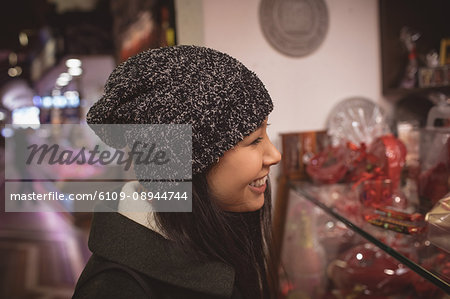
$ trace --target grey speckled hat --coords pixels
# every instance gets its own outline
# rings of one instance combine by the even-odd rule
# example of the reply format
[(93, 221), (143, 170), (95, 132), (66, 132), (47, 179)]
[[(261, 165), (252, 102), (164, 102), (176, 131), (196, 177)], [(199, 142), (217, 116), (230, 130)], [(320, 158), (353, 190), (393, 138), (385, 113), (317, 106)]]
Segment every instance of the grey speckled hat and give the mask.
[[(192, 124), (192, 168), (193, 174), (201, 173), (217, 161), (228, 150), (259, 127), (273, 108), (273, 103), (265, 87), (258, 77), (237, 60), (226, 54), (205, 47), (189, 46), (177, 46), (148, 50), (137, 55), (118, 65), (108, 78), (103, 97), (91, 107), (87, 115), (87, 123), (92, 124)], [(99, 136), (108, 144), (114, 147), (122, 147), (126, 144), (110, 144), (108, 136)]]

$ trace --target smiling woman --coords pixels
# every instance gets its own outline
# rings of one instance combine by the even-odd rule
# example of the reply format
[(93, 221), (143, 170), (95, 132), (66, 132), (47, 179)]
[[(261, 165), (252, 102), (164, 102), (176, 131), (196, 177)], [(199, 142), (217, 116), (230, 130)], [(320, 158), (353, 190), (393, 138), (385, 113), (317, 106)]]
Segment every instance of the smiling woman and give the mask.
[[(192, 128), (192, 212), (158, 212), (147, 206), (145, 201), (139, 201), (139, 206), (133, 211), (123, 202), (111, 213), (95, 213), (89, 243), (93, 254), (78, 282), (74, 298), (148, 298), (148, 294), (155, 298), (276, 298), (277, 280), (273, 265), (271, 226), (271, 206), (269, 168), (280, 161), (280, 155), (269, 139), (267, 133), (267, 118), (273, 107), (272, 100), (260, 79), (241, 63), (228, 55), (208, 48), (189, 46), (177, 46), (146, 51), (119, 65), (109, 77), (103, 97), (88, 111), (87, 120), (90, 125), (103, 124), (190, 124)], [(120, 190), (124, 193), (151, 192), (152, 185), (137, 173), (138, 181), (128, 183)], [(107, 143), (110, 138), (121, 139), (117, 132), (105, 130), (104, 134), (96, 133)]]
[(267, 187), (267, 180), (270, 166), (278, 163), (281, 159), (281, 155), (268, 138), (266, 130), (267, 126), (267, 118), (259, 128), (240, 142), (232, 149), (226, 152), (215, 166), (210, 171), (207, 175), (207, 181), (213, 196), (217, 199), (218, 203), (224, 210), (237, 212), (254, 211), (261, 208), (264, 203), (264, 193)]

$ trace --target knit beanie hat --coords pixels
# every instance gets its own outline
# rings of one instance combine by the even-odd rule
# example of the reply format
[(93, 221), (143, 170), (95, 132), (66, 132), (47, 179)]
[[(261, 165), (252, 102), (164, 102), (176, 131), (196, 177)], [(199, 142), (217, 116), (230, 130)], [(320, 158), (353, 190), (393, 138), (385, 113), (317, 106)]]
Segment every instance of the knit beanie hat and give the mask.
[[(228, 55), (209, 48), (194, 46), (175, 46), (148, 50), (130, 58), (116, 67), (107, 80), (103, 97), (91, 107), (87, 115), (87, 123), (92, 124), (192, 124), (192, 173), (197, 174), (203, 172), (212, 165), (227, 151), (258, 128), (273, 109), (273, 103), (265, 87), (258, 77), (240, 62)], [(121, 148), (125, 146), (125, 139), (115, 132), (96, 132), (103, 141), (112, 147)]]

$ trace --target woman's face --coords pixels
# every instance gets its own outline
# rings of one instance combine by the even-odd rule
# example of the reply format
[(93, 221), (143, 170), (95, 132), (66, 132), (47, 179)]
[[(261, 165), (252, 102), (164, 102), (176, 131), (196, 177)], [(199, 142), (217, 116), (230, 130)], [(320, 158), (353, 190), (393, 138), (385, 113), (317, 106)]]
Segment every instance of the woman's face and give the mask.
[(213, 195), (218, 199), (218, 203), (221, 208), (227, 211), (239, 212), (250, 211), (254, 211), (262, 207), (264, 203), (264, 192), (267, 186), (267, 179), (270, 166), (278, 163), (281, 158), (281, 154), (274, 146), (269, 139), (266, 131), (267, 127), (267, 118), (259, 128), (240, 142), (233, 148), (227, 151), (213, 167), (207, 175), (207, 181)]

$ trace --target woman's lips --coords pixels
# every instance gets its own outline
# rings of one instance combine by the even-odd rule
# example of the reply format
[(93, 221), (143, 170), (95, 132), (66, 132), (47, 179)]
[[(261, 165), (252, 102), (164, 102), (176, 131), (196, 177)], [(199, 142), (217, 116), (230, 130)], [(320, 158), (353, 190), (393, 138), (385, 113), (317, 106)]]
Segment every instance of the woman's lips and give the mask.
[(249, 184), (250, 189), (255, 192), (258, 193), (264, 193), (265, 190), (267, 186), (267, 175), (264, 176), (253, 181)]
[(261, 186), (257, 187), (249, 185), (247, 186), (254, 192), (260, 194), (264, 193), (266, 189), (267, 185), (267, 183), (265, 183)]

